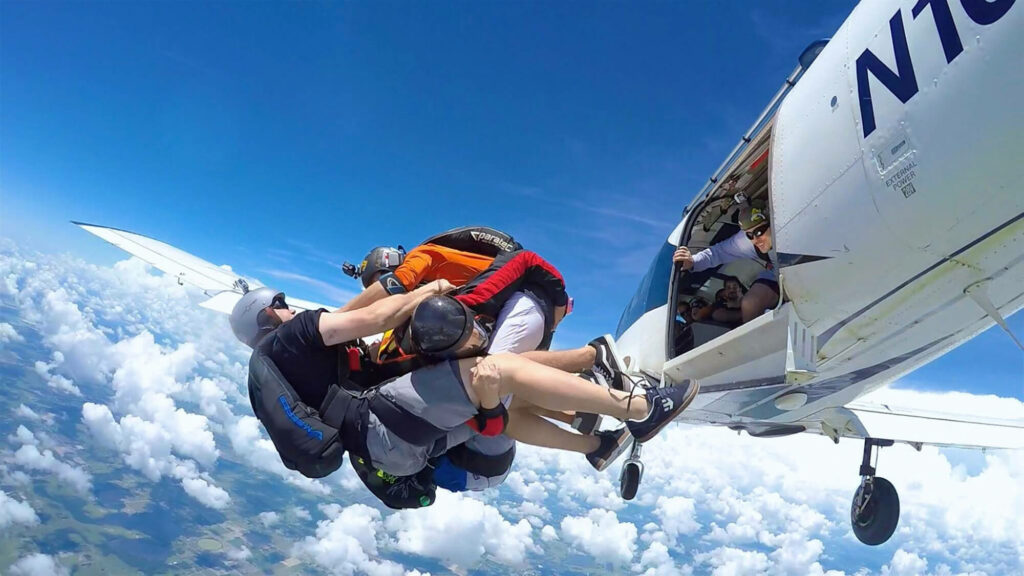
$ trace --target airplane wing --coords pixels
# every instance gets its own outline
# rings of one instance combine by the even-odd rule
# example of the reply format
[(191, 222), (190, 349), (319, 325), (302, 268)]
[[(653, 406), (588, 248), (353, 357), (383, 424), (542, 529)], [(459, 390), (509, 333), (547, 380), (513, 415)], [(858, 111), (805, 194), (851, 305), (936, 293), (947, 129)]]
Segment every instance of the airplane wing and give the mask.
[[(143, 235), (115, 228), (72, 221), (75, 225), (144, 261), (168, 275), (176, 278), (181, 285), (188, 284), (199, 288), (210, 298), (199, 305), (221, 313), (229, 314), (243, 293), (243, 286), (254, 289), (265, 285), (255, 279), (245, 277), (235, 272), (228, 266), (218, 266), (168, 244)], [(322, 308), (333, 310), (337, 308), (288, 296), (288, 303), (298, 311)]]
[(817, 415), (823, 418), (818, 421), (819, 427), (808, 422), (807, 431), (821, 433), (838, 442), (839, 437), (887, 439), (909, 444), (919, 449), (924, 445), (978, 449), (1024, 449), (1024, 419), (999, 419), (974, 415), (952, 414), (916, 409), (906, 409), (878, 403), (852, 402), (845, 407), (829, 409)]

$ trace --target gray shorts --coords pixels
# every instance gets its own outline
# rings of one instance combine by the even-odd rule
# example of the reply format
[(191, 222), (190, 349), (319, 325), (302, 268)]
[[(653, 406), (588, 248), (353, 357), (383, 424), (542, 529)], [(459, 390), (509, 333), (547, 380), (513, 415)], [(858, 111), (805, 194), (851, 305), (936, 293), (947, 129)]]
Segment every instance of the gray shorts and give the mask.
[(371, 413), (369, 417), (366, 442), (368, 451), (374, 466), (390, 474), (404, 476), (416, 473), (424, 467), (430, 457), (438, 455), (448, 448), (464, 442), (473, 435), (473, 431), (464, 423), (478, 412), (470, 400), (461, 379), (457, 361), (449, 361), (418, 369), (381, 386), (379, 393), (409, 412), (418, 416), (438, 428), (449, 431), (446, 440), (435, 445), (419, 446), (404, 441), (387, 428)]

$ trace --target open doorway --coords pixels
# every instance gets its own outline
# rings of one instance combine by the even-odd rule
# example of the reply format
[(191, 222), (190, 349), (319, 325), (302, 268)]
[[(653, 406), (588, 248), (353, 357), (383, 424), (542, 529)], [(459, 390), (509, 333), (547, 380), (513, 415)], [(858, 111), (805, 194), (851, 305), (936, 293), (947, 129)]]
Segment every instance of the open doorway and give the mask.
[[(725, 334), (744, 323), (739, 301), (755, 283), (766, 284), (766, 278), (774, 278), (773, 265), (774, 253), (752, 258), (740, 258), (696, 271), (674, 266), (671, 279), (669, 313), (672, 320), (668, 323), (667, 358), (675, 358)], [(769, 159), (772, 122), (768, 122), (702, 203), (694, 208), (679, 238), (679, 246), (686, 246), (693, 254), (731, 239), (741, 232), (740, 213), (751, 206), (761, 206), (767, 213), (770, 222)], [(775, 294), (781, 292), (775, 280)]]

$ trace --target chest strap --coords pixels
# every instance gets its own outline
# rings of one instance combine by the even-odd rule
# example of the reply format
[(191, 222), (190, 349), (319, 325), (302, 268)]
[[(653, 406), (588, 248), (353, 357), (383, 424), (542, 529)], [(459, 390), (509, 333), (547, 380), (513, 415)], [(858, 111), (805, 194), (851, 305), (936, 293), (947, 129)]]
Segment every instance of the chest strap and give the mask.
[(369, 413), (368, 401), (363, 395), (355, 394), (336, 385), (331, 385), (320, 409), (320, 416), (324, 423), (331, 427), (336, 428), (345, 448), (351, 453), (359, 457), (369, 460), (369, 455), (366, 443), (366, 424)]

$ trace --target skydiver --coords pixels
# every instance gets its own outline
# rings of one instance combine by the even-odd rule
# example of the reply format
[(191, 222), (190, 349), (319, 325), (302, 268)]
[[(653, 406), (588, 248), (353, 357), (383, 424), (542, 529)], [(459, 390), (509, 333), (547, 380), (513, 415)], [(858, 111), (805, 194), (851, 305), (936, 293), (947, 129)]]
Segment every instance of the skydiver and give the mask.
[(772, 244), (772, 231), (767, 211), (761, 206), (745, 205), (740, 213), (739, 222), (741, 230), (729, 238), (697, 253), (692, 255), (687, 247), (681, 246), (674, 252), (673, 261), (681, 266), (683, 270), (692, 270), (697, 272), (744, 258), (755, 260), (764, 267), (741, 301), (742, 322), (746, 323), (778, 304), (780, 293), (777, 274), (770, 255)]
[[(464, 288), (456, 298), (477, 312), (496, 319), (488, 350), (492, 354), (504, 352), (518, 353), (546, 365), (570, 372), (594, 371), (601, 376), (590, 376), (620, 389), (626, 388), (609, 339), (603, 336), (578, 349), (557, 352), (533, 351), (547, 348), (553, 331), (568, 309), (564, 283), (558, 271), (536, 254), (525, 250), (500, 251), (496, 257), (469, 250), (475, 243), (464, 233), (460, 250), (444, 243), (428, 241), (406, 253), (402, 249), (383, 246), (371, 249), (356, 274), (367, 289), (343, 307), (342, 311), (356, 310), (394, 294), (404, 293), (427, 281), (442, 278)], [(491, 438), (472, 436), (467, 444), (441, 460), (436, 472), (438, 485), (455, 491), (469, 486), (492, 487), (500, 484), (510, 469), (515, 444), (503, 437)], [(597, 430), (601, 420), (599, 415), (586, 413), (568, 415), (517, 403), (511, 406), (507, 396), (502, 403), (520, 413), (519, 422), (533, 422), (520, 433), (530, 435), (528, 442), (553, 448), (579, 450), (579, 436), (548, 422), (554, 420), (568, 423), (582, 433), (591, 434)], [(474, 474), (471, 469), (461, 471), (452, 462), (468, 459), (487, 467), (493, 462), (504, 463), (504, 467), (496, 466), (494, 474)], [(602, 431), (606, 444), (626, 448), (620, 431)], [(606, 457), (588, 459), (598, 470), (602, 470), (618, 455), (617, 451)], [(510, 245), (515, 242), (505, 235)], [(455, 234), (468, 229), (456, 229)]]

